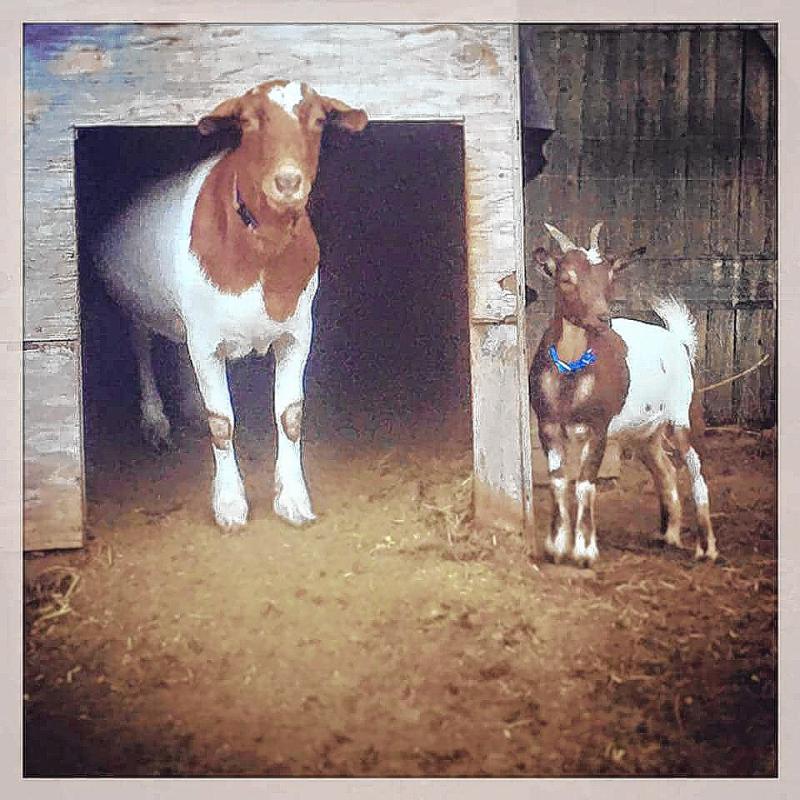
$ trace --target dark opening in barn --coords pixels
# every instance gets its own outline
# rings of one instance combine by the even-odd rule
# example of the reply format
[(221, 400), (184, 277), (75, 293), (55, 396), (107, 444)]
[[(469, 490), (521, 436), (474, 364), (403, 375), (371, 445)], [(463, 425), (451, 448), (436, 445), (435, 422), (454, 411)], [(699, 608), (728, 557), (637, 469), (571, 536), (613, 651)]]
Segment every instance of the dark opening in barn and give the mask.
[[(463, 189), (464, 169), (463, 128), (449, 123), (373, 123), (358, 137), (326, 131), (318, 176), (309, 207), (321, 249), (320, 284), (315, 307), (315, 334), (306, 374), (305, 432), (306, 466), (313, 496), (315, 454), (375, 451), (398, 446), (471, 450), (468, 303)], [(109, 469), (151, 459), (139, 432), (139, 393), (126, 320), (117, 305), (109, 298), (91, 260), (93, 237), (141, 186), (198, 162), (232, 141), (203, 139), (192, 127), (108, 127), (79, 128), (76, 141), (76, 179), (81, 306), (86, 477), (88, 498), (99, 492), (107, 496)], [(228, 366), (245, 481), (271, 485), (273, 426), (272, 397), (273, 358), (252, 355)], [(190, 459), (211, 461), (205, 425), (181, 428), (177, 346), (154, 336), (155, 371), (174, 430), (175, 450)], [(247, 469), (248, 457), (270, 472), (264, 476)], [(169, 457), (156, 468), (169, 475)]]

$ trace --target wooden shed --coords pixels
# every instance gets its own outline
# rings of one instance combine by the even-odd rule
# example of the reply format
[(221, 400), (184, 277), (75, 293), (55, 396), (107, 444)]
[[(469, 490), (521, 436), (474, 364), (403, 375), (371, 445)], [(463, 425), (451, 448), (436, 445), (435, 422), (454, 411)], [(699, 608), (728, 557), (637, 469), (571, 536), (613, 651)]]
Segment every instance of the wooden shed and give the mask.
[(522, 188), (519, 139), (518, 31), (516, 25), (29, 25), (25, 27), (24, 248), (24, 417), (25, 549), (81, 547), (84, 534), (86, 468), (83, 437), (81, 325), (76, 217), (75, 142), (81, 131), (106, 126), (191, 126), (217, 103), (275, 75), (305, 80), (319, 90), (366, 109), (373, 123), (447, 123), (459, 131), (463, 154), (463, 185), (474, 458), (474, 499), (477, 518), (520, 528), (531, 516), (531, 463), (524, 344), (524, 279)]

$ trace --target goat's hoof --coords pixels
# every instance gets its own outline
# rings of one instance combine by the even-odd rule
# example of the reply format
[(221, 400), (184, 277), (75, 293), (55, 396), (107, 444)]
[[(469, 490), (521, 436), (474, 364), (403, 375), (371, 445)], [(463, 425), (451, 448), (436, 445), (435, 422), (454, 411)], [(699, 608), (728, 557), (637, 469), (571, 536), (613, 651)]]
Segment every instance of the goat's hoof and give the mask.
[(564, 535), (559, 535), (554, 540), (551, 536), (545, 540), (544, 547), (546, 553), (552, 560), (554, 564), (560, 564), (567, 556), (567, 544)]
[(141, 430), (144, 439), (150, 447), (158, 453), (162, 453), (172, 448), (171, 427), (167, 418), (164, 416), (157, 419), (147, 419), (143, 418), (141, 422)]
[(240, 529), (246, 524), (248, 516), (248, 505), (246, 499), (242, 496), (233, 496), (228, 498), (216, 498), (214, 504), (214, 514), (216, 523), (224, 532), (234, 532)]
[(573, 551), (572, 555), (572, 559), (576, 566), (580, 568), (590, 569), (593, 568), (599, 554), (596, 547), (592, 548), (586, 548), (579, 552)]
[(719, 556), (717, 549), (713, 546), (706, 549), (703, 548), (699, 542), (696, 545), (694, 557), (696, 561), (700, 561), (707, 560), (712, 563), (716, 562)]
[(310, 500), (307, 498), (292, 499), (281, 492), (276, 497), (273, 504), (274, 512), (281, 518), (290, 524), (296, 527), (301, 527), (316, 521), (316, 516), (311, 507)]
[(668, 532), (664, 534), (663, 540), (665, 545), (679, 549), (683, 549), (683, 544), (679, 533)]
[(545, 553), (554, 564), (559, 564), (563, 557), (563, 553), (556, 549), (554, 542), (551, 538), (545, 539), (544, 547)]

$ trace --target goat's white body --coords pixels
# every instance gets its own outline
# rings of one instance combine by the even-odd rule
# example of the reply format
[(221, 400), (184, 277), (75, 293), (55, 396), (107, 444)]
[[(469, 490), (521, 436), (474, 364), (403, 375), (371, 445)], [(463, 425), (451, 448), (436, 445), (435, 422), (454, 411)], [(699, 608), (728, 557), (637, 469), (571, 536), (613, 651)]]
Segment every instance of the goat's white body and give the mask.
[(273, 321), (266, 312), (261, 286), (257, 284), (239, 295), (222, 292), (211, 283), (189, 247), (192, 218), (196, 201), (206, 177), (222, 156), (217, 155), (176, 178), (159, 182), (138, 198), (115, 220), (102, 237), (97, 256), (97, 264), (113, 298), (137, 320), (151, 330), (175, 341), (186, 341), (188, 335), (212, 351), (222, 344), (228, 357), (239, 358), (253, 351), (266, 352), (272, 342), (284, 333), (303, 338), (311, 335), (311, 306), (317, 285), (316, 273), (301, 296), (294, 313), (284, 322)]
[[(316, 271), (300, 296), (294, 312), (284, 321), (275, 321), (267, 312), (260, 282), (240, 294), (224, 293), (210, 281), (190, 247), (191, 226), (196, 202), (206, 177), (224, 154), (209, 159), (189, 172), (160, 182), (133, 200), (101, 236), (94, 258), (113, 298), (130, 315), (134, 325), (186, 344), (206, 412), (234, 421), (223, 358), (240, 358), (253, 351), (264, 353), (280, 338), (285, 344), (276, 355), (275, 412), (278, 441), (275, 509), (286, 520), (298, 524), (314, 519), (301, 466), (300, 442), (289, 438), (280, 421), (281, 413), (303, 401), (303, 376), (312, 336), (312, 305), (319, 281)], [(217, 522), (225, 527), (244, 524), (247, 517), (247, 503), (232, 444), (228, 449), (214, 447), (216, 470), (211, 496)], [(140, 335), (135, 350), (140, 373), (142, 426), (146, 436), (158, 444), (169, 437), (169, 427), (150, 366), (148, 337)]]
[(696, 347), (693, 324), (685, 305), (673, 300), (655, 304), (655, 310), (667, 324), (667, 328), (626, 318), (612, 319), (612, 328), (625, 342), (627, 349), (626, 358), (630, 379), (627, 395), (622, 410), (610, 422), (608, 432), (609, 437), (630, 436), (644, 439), (666, 422), (679, 427), (690, 427), (689, 410), (694, 390), (692, 360)]

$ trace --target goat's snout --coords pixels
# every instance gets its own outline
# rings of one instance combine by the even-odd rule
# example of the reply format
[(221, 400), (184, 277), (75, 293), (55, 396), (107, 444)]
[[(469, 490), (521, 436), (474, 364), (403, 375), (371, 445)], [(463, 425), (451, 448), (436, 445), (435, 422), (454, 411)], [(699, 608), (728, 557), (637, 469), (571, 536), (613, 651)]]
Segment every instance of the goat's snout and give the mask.
[(276, 174), (274, 180), (275, 186), (279, 194), (285, 196), (292, 196), (296, 194), (300, 188), (302, 183), (302, 173), (296, 167), (290, 166), (284, 166)]

